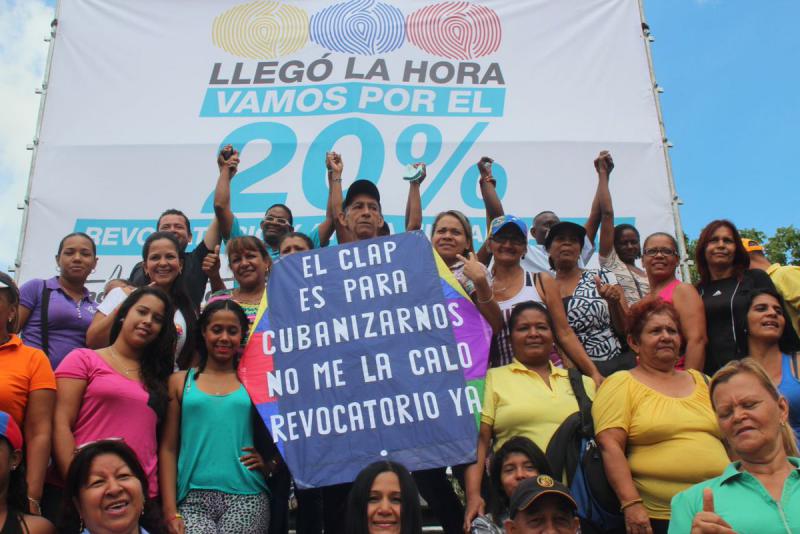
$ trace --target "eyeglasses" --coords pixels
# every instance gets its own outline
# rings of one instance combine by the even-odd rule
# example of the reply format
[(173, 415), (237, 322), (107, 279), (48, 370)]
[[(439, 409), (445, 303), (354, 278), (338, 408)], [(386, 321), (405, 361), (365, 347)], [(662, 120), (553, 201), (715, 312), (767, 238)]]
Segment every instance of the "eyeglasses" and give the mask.
[(673, 256), (677, 256), (677, 252), (669, 248), (664, 247), (660, 248), (647, 248), (643, 250), (643, 255), (650, 257), (654, 257), (660, 255), (668, 257)]
[(290, 221), (284, 218), (271, 216), (272, 215), (266, 215), (261, 221), (268, 223), (273, 223), (286, 226), (290, 226)]

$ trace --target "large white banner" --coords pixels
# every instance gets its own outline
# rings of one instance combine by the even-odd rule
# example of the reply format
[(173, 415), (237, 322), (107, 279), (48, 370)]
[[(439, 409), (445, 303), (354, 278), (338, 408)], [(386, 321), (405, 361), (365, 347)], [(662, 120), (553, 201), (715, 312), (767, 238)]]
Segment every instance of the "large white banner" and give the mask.
[(196, 243), (211, 220), (217, 150), (229, 142), (240, 148), (243, 159), (232, 186), (232, 206), (244, 227), (254, 234), (268, 205), (286, 202), (294, 211), (296, 229), (307, 232), (323, 218), (327, 194), (324, 158), (329, 149), (344, 154), (345, 186), (357, 177), (374, 180), (382, 191), (384, 212), (394, 231), (401, 231), (408, 185), (402, 179), (404, 165), (417, 160), (429, 163), (421, 199), (427, 228), (438, 211), (459, 208), (472, 218), (477, 242), (485, 238), (484, 210), (477, 186), (476, 163), (483, 154), (494, 158), (498, 189), (506, 211), (529, 220), (543, 209), (555, 210), (562, 218), (580, 221), (588, 215), (597, 183), (592, 160), (601, 149), (611, 149), (617, 165), (610, 182), (618, 221), (634, 222), (643, 233), (674, 230), (666, 165), (637, 0), (340, 1), (130, 0), (62, 0), (46, 103), (33, 176), (20, 278), (52, 276), (58, 239), (72, 230), (85, 231), (96, 240), (101, 259), (90, 288), (98, 292), (106, 278), (128, 273), (161, 211), (177, 207), (190, 215)]

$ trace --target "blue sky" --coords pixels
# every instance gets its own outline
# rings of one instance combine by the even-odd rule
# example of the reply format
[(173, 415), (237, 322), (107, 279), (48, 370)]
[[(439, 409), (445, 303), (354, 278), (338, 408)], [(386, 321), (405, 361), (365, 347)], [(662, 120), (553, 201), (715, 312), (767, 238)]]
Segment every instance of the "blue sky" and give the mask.
[[(661, 98), (668, 137), (675, 145), (670, 153), (679, 194), (685, 203), (681, 211), (686, 234), (696, 238), (703, 225), (713, 218), (728, 217), (741, 227), (756, 227), (770, 234), (779, 226), (800, 225), (800, 176), (796, 136), (800, 133), (800, 51), (795, 24), (800, 18), (799, 0), (645, 0), (645, 12), (654, 36), (653, 51), (657, 79), (666, 91)], [(0, 0), (0, 101), (4, 102), (0, 125), (0, 212), (0, 269), (5, 270), (15, 259), (21, 216), (16, 207), (24, 195), (30, 157), (24, 146), (33, 138), (39, 98), (32, 92), (41, 82), (47, 48), (41, 37), (47, 34), (53, 14), (53, 0)]]
[(792, 0), (645, 0), (645, 13), (656, 40), (652, 45), (657, 80), (665, 89), (661, 101), (668, 138), (674, 143), (671, 156), (678, 192), (685, 203), (681, 210), (685, 231), (695, 239), (706, 223), (715, 218), (728, 217), (741, 227), (757, 227), (770, 235), (776, 227), (791, 225), (800, 226), (800, 166), (798, 145), (800, 130), (800, 45), (797, 39), (797, 22), (800, 17), (800, 2)]

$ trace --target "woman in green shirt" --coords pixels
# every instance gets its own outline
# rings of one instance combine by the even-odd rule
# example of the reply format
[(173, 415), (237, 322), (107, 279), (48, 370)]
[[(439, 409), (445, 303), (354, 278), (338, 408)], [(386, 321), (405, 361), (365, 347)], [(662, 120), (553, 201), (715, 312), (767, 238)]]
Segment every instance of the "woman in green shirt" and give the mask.
[(236, 370), (239, 358), (242, 338), (248, 327), (248, 320), (242, 308), (231, 299), (210, 303), (202, 313), (198, 325), (203, 340), (199, 345), (200, 359), (198, 368), (172, 374), (169, 385), (169, 405), (159, 452), (159, 478), (164, 516), (171, 534), (189, 532), (201, 534), (265, 532), (269, 523), (269, 498), (265, 477), (270, 471), (254, 446), (254, 412), (250, 398), (238, 378)]
[(721, 476), (700, 483), (676, 495), (672, 501), (672, 513), (669, 534), (753, 533), (766, 534), (790, 534), (800, 532), (800, 460), (796, 443), (791, 428), (788, 424), (788, 406), (785, 398), (781, 397), (769, 377), (760, 365), (750, 358), (739, 361), (734, 360), (718, 371), (711, 382), (710, 393), (721, 431), (732, 452), (739, 460), (729, 465)]

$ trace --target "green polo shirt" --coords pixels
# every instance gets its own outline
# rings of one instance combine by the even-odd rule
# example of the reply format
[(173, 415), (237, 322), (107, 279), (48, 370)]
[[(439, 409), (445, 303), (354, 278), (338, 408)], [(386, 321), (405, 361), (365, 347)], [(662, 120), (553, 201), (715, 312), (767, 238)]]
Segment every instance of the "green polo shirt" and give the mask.
[(689, 534), (694, 516), (702, 510), (703, 492), (704, 488), (711, 488), (713, 492), (715, 513), (731, 525), (735, 532), (743, 534), (790, 534), (800, 532), (800, 458), (789, 458), (790, 463), (795, 467), (785, 482), (780, 504), (775, 501), (760, 482), (749, 473), (739, 471), (740, 462), (731, 463), (720, 476), (695, 485), (673, 497), (671, 504), (671, 517), (668, 534)]

